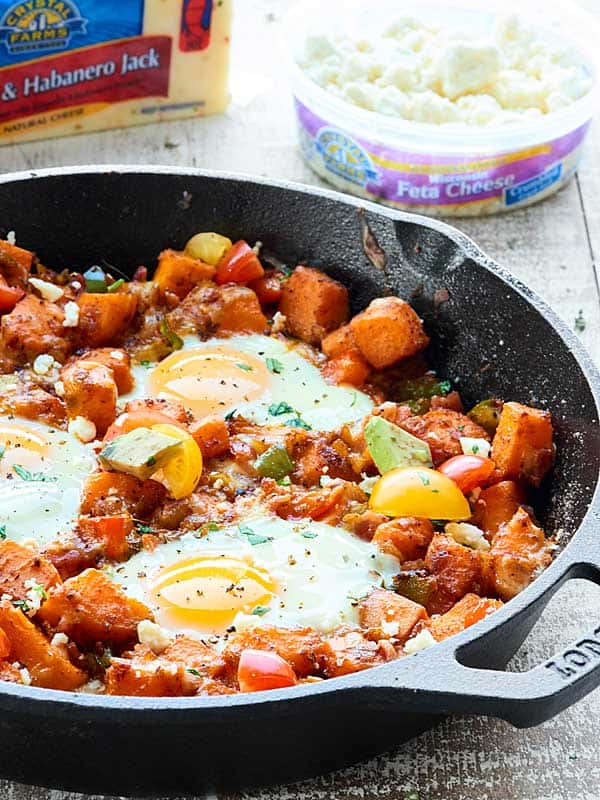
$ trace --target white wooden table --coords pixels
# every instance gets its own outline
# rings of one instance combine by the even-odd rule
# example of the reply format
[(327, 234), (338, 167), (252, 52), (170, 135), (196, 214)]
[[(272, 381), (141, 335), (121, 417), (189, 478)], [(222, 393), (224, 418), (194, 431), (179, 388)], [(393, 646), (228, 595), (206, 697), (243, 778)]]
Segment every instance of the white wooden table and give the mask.
[[(516, 731), (505, 723), (481, 718), (450, 720), (388, 755), (346, 771), (294, 787), (245, 795), (250, 800), (285, 800), (297, 797), (307, 800), (369, 800), (377, 798), (407, 800), (597, 800), (600, 796), (600, 762), (598, 758), (600, 729), (600, 691), (558, 717), (534, 730)], [(321, 183), (303, 163), (297, 151), (289, 91), (281, 67), (280, 22), (289, 0), (237, 0), (233, 74), (234, 102), (225, 116), (0, 148), (0, 170), (7, 171), (49, 166), (95, 163), (144, 163), (200, 167), (258, 174), (309, 183)], [(594, 132), (586, 161), (577, 178), (558, 196), (539, 206), (499, 218), (457, 221), (457, 225), (476, 240), (492, 257), (510, 268), (543, 297), (574, 327), (580, 311), (586, 328), (578, 334), (600, 364), (600, 296), (597, 258), (600, 254), (600, 123)], [(600, 623), (600, 590), (579, 580), (558, 594), (513, 663), (519, 670), (537, 664), (558, 648)], [(0, 780), (1, 800), (77, 800), (81, 795), (22, 786)], [(600, 0), (581, 0), (589, 8), (600, 15)]]

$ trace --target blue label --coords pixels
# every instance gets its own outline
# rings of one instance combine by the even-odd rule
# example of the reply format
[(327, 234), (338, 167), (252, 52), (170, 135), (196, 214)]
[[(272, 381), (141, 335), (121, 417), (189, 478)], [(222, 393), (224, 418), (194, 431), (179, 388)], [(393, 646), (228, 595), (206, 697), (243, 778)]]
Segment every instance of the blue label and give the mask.
[(331, 172), (351, 182), (363, 187), (369, 182), (378, 182), (379, 175), (368, 154), (359, 144), (342, 132), (333, 128), (325, 127), (319, 130), (315, 139), (315, 151), (321, 158), (325, 167)]
[(48, 55), (141, 34), (143, 25), (144, 0), (54, 0), (22, 0), (18, 2), (7, 2), (0, 0), (0, 66), (10, 65)]
[(562, 161), (550, 169), (528, 180), (514, 186), (505, 191), (505, 202), (508, 207), (531, 198), (540, 193), (561, 179), (562, 171)]

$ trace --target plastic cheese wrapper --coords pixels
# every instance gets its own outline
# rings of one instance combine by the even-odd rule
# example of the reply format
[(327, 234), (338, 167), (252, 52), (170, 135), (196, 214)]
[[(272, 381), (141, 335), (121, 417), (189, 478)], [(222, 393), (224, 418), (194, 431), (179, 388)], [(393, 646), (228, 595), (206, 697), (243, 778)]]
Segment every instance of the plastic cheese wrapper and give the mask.
[(232, 0), (23, 0), (15, 2), (0, 0), (0, 145), (30, 140), (221, 112), (228, 103), (228, 70)]

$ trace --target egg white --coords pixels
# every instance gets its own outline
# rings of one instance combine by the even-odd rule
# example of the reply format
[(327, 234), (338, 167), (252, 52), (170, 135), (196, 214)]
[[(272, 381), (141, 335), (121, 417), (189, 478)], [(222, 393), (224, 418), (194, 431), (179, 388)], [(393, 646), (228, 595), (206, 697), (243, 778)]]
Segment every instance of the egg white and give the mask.
[[(258, 334), (239, 335), (227, 339), (213, 338), (203, 342), (194, 336), (184, 337), (183, 350), (223, 347), (264, 360), (273, 359), (282, 365), (281, 373), (271, 372), (268, 386), (260, 397), (250, 402), (240, 402), (223, 407), (221, 411), (224, 415), (234, 412), (259, 425), (285, 424), (298, 416), (314, 430), (330, 431), (363, 418), (372, 410), (373, 402), (366, 394), (350, 386), (333, 386), (326, 383), (319, 369), (307, 360), (285, 340)], [(130, 393), (121, 397), (121, 404), (133, 399), (151, 397), (149, 377), (155, 364), (144, 366), (137, 364), (132, 367), (136, 385)], [(279, 403), (287, 403), (295, 411), (274, 416), (268, 410)]]
[[(6, 476), (0, 476), (0, 524), (6, 537), (18, 542), (33, 538), (41, 547), (56, 538), (58, 534), (72, 529), (79, 512), (81, 489), (86, 476), (95, 468), (95, 456), (90, 446), (83, 444), (69, 433), (42, 423), (10, 416), (0, 415), (0, 425), (8, 427), (12, 425), (27, 429), (42, 436), (49, 442), (38, 468), (28, 470), (36, 480), (27, 480), (19, 476), (11, 467)], [(5, 446), (3, 457), (19, 464), (19, 451), (14, 451), (10, 443)]]
[[(127, 595), (151, 605), (159, 624), (169, 627), (159, 606), (152, 602), (149, 589), (159, 572), (171, 564), (198, 556), (228, 556), (248, 561), (268, 571), (278, 585), (265, 613), (260, 615), (238, 613), (233, 622), (237, 629), (250, 625), (258, 627), (275, 625), (280, 627), (309, 626), (326, 633), (340, 625), (358, 623), (356, 603), (370, 588), (387, 583), (399, 568), (397, 558), (381, 552), (373, 545), (357, 538), (343, 529), (310, 520), (294, 521), (264, 515), (245, 519), (243, 525), (270, 540), (253, 546), (236, 525), (226, 526), (202, 536), (198, 533), (188, 533), (177, 540), (161, 544), (153, 552), (141, 551), (124, 564), (109, 569), (110, 577), (122, 586)], [(178, 629), (192, 635), (210, 635), (216, 631)]]

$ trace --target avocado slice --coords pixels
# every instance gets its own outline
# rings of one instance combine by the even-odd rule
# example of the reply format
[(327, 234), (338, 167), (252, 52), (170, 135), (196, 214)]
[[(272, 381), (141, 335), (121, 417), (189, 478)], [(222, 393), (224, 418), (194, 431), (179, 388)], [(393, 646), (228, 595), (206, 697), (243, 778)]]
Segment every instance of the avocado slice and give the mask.
[(141, 479), (146, 479), (154, 475), (181, 445), (180, 441), (150, 428), (140, 427), (109, 441), (99, 455), (100, 464), (107, 469), (132, 475)]
[(382, 475), (394, 468), (401, 467), (420, 466), (431, 467), (432, 463), (429, 445), (396, 425), (379, 416), (372, 416), (365, 428), (364, 433), (369, 452), (375, 464)]

